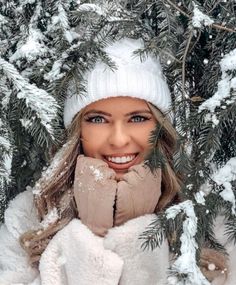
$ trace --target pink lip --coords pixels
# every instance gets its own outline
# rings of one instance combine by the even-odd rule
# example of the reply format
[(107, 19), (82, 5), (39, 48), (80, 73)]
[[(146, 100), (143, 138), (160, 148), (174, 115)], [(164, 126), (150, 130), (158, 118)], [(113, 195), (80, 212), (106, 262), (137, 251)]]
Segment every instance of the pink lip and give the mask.
[[(125, 170), (129, 170), (127, 169), (134, 165), (135, 165), (138, 158), (139, 157), (137, 153), (136, 152), (136, 157), (131, 161), (127, 163), (119, 164), (114, 163), (110, 161), (108, 161), (104, 156), (104, 159), (110, 168), (111, 168), (118, 171)], [(114, 157), (119, 156), (123, 156), (134, 155), (134, 153), (131, 154), (113, 155), (112, 156)]]

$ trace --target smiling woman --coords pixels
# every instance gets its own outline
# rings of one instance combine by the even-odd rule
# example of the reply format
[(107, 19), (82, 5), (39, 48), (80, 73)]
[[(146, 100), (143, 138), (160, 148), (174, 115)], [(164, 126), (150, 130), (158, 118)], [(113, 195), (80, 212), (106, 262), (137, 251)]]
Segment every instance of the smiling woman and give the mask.
[[(149, 142), (150, 132), (154, 130), (156, 124), (156, 120), (148, 106), (146, 101), (137, 98), (119, 97), (103, 99), (90, 104), (84, 109), (84, 116), (81, 127), (81, 136), (83, 151), (86, 156), (101, 159), (108, 163), (109, 167), (115, 170), (117, 179), (121, 178), (122, 174), (126, 173), (131, 166), (141, 163), (146, 157), (151, 146)], [(113, 106), (119, 106), (116, 108)]]
[[(0, 228), (0, 284), (57, 285), (163, 285), (168, 283), (168, 272), (172, 257), (166, 239), (160, 246), (150, 251), (143, 251), (139, 237), (160, 211), (178, 201), (179, 192), (181, 188), (181, 174), (176, 172), (173, 166), (173, 155), (175, 151), (177, 135), (168, 115), (171, 105), (170, 93), (163, 76), (159, 60), (151, 56), (145, 61), (140, 61), (139, 57), (134, 57), (133, 52), (144, 47), (143, 41), (124, 38), (104, 48), (117, 67), (115, 71), (110, 70), (103, 62), (98, 62), (85, 76), (87, 84), (87, 93), (84, 97), (69, 91), (65, 102), (64, 119), (67, 135), (67, 141), (52, 160), (52, 164), (35, 186), (34, 191), (28, 190), (16, 197), (10, 204), (5, 215), (6, 223)], [(200, 260), (204, 274), (215, 285), (223, 284), (227, 271), (226, 257), (222, 254), (206, 249)], [(164, 167), (153, 172), (146, 166), (145, 161), (150, 149), (155, 147), (163, 153), (166, 162)], [(149, 143), (150, 135), (158, 124), (162, 129), (162, 135), (155, 146)], [(213, 261), (215, 266), (208, 267)], [(202, 276), (204, 282), (208, 281)]]

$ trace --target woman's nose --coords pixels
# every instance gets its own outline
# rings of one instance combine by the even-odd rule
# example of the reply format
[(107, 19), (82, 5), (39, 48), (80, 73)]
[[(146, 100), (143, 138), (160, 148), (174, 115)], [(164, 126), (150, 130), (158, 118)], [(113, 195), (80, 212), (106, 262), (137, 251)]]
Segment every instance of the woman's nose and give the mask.
[(114, 147), (120, 148), (130, 143), (131, 137), (127, 128), (121, 124), (115, 124), (111, 129), (108, 140), (108, 143)]

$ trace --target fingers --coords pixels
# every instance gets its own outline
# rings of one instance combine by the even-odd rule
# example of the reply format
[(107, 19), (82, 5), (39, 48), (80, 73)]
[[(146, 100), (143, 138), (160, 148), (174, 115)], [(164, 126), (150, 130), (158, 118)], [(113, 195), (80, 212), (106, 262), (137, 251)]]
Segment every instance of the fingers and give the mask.
[(92, 165), (96, 167), (104, 166), (104, 165), (108, 166), (108, 164), (104, 161), (101, 159), (89, 157), (87, 157), (83, 155), (79, 155), (77, 159), (77, 164), (84, 165), (88, 165), (86, 166)]
[[(160, 179), (161, 181), (161, 170), (160, 168), (156, 169), (152, 172), (150, 168), (146, 165), (143, 163), (136, 165), (129, 168), (128, 173), (127, 173), (123, 176), (123, 180), (127, 182), (128, 183), (132, 183), (132, 182), (135, 178), (138, 179), (143, 180), (143, 179), (151, 181), (158, 182)], [(131, 174), (132, 173), (134, 174)]]
[(129, 168), (128, 173), (130, 172), (134, 172), (142, 179), (146, 176), (147, 172), (151, 170), (143, 163), (140, 164), (138, 164), (133, 166)]
[(147, 175), (151, 172), (149, 168), (145, 164), (141, 163), (143, 164), (140, 164), (133, 166), (129, 168), (128, 173), (124, 174), (122, 180), (123, 180), (130, 184), (137, 184), (144, 179), (146, 179)]
[(119, 183), (118, 181), (118, 185), (122, 183), (123, 182), (124, 182), (132, 186), (136, 185), (139, 180), (141, 179), (137, 173), (138, 172), (131, 171), (133, 172), (129, 172), (123, 175), (122, 179)]
[[(116, 175), (116, 172), (112, 169), (107, 166), (109, 165), (104, 165), (100, 167), (99, 166), (99, 171), (100, 169), (104, 176), (104, 179), (113, 179), (111, 180), (115, 179)], [(96, 174), (96, 171), (95, 172)]]
[(135, 216), (135, 212), (134, 197), (133, 199), (134, 192), (132, 188), (130, 188), (128, 184), (124, 181), (120, 181), (117, 185), (117, 202), (114, 223), (117, 227)]
[(115, 171), (113, 169), (109, 168), (107, 163), (100, 159), (88, 157), (86, 157), (83, 155), (79, 155), (77, 159), (77, 162), (75, 172), (75, 179), (78, 179), (77, 175), (78, 176), (84, 175), (84, 174), (88, 175), (88, 179), (94, 178), (93, 179), (97, 182), (101, 182), (104, 180), (111, 179), (115, 179), (115, 175), (116, 175)]
[(107, 163), (99, 159), (82, 156), (79, 156), (77, 160), (76, 170), (74, 184), (74, 195), (78, 210), (79, 218), (81, 219), (82, 223), (89, 227), (95, 234), (102, 236), (106, 234), (107, 230), (113, 226), (113, 215), (117, 184), (115, 177), (115, 172), (113, 169), (109, 168)]
[(150, 214), (154, 212), (158, 202), (161, 195), (161, 169), (157, 169), (153, 174), (147, 165), (142, 164), (133, 166), (129, 169), (128, 173), (124, 174), (122, 180), (117, 183), (117, 198), (115, 220), (114, 218), (115, 225), (119, 225), (125, 222), (130, 219), (147, 214)]

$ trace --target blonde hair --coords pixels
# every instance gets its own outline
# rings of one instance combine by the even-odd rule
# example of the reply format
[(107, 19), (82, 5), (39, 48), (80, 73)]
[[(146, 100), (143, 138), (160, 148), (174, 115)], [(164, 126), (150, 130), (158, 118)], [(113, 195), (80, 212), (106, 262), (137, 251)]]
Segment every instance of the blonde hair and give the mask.
[[(56, 208), (58, 213), (58, 218), (46, 228), (27, 232), (20, 237), (20, 241), (21, 245), (28, 254), (31, 265), (37, 267), (40, 259), (41, 255), (54, 235), (65, 226), (74, 218), (78, 217), (78, 212), (74, 200), (72, 188), (74, 179), (74, 172), (78, 155), (82, 153), (82, 147), (80, 138), (81, 132), (81, 124), (83, 117), (83, 110), (81, 110), (74, 118), (67, 132), (67, 143), (58, 151), (61, 158), (54, 168), (50, 177), (44, 176), (37, 182), (39, 193), (34, 196), (34, 202), (38, 212), (39, 220), (42, 221), (51, 210)], [(166, 164), (162, 172), (162, 194), (156, 209), (160, 211), (175, 200), (178, 201), (178, 194), (181, 189), (181, 175), (175, 172), (173, 165), (173, 155), (176, 149), (177, 135), (172, 123), (156, 108), (151, 103), (147, 103), (156, 120), (162, 127), (163, 134), (155, 146), (165, 155)], [(225, 262), (221, 263), (220, 268), (225, 268)]]
[(162, 130), (162, 134), (153, 147), (158, 149), (164, 157), (165, 161), (166, 161), (165, 166), (162, 170), (162, 188), (161, 186), (162, 193), (161, 197), (158, 202), (157, 211), (162, 210), (175, 199), (178, 200), (178, 193), (180, 192), (182, 184), (181, 174), (175, 172), (173, 164), (173, 156), (176, 150), (177, 144), (177, 134), (170, 120), (165, 116), (164, 116), (162, 112), (150, 103), (148, 105), (156, 120)]

